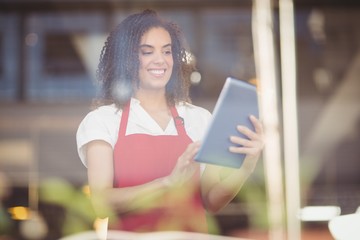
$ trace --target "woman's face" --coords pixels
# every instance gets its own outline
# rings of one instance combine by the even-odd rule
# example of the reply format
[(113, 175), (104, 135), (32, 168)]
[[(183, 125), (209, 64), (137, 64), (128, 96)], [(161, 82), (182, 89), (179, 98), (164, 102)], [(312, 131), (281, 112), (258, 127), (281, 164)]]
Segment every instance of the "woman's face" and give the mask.
[(140, 63), (139, 70), (140, 90), (160, 90), (165, 91), (165, 87), (169, 80), (171, 76), (173, 68), (172, 44), (170, 35), (164, 28), (160, 27), (154, 27), (147, 31), (141, 38), (139, 52), (139, 57)]

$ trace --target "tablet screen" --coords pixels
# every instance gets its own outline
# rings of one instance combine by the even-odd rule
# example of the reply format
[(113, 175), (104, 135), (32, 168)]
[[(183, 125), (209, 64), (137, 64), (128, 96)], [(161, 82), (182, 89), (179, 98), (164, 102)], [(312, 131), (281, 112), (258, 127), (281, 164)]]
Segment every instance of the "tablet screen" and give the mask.
[(225, 82), (214, 108), (213, 117), (205, 134), (204, 137), (201, 148), (195, 157), (195, 161), (229, 167), (238, 168), (241, 166), (246, 154), (230, 153), (229, 148), (233, 144), (230, 140), (230, 136), (239, 136), (247, 138), (236, 130), (237, 125), (244, 125), (253, 130), (255, 130), (249, 118), (250, 115), (259, 116), (257, 93), (255, 86), (246, 82), (234, 78), (228, 77)]

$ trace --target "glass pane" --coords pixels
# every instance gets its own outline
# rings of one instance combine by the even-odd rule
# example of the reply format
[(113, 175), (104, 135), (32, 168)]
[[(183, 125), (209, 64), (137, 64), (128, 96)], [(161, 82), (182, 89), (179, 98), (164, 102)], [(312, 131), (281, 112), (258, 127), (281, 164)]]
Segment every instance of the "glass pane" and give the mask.
[(46, 33), (44, 40), (45, 44), (44, 62), (44, 70), (46, 75), (51, 75), (55, 76), (62, 75), (71, 75), (86, 74), (86, 70), (84, 64), (75, 47), (71, 38), (71, 33), (67, 34), (63, 33)]

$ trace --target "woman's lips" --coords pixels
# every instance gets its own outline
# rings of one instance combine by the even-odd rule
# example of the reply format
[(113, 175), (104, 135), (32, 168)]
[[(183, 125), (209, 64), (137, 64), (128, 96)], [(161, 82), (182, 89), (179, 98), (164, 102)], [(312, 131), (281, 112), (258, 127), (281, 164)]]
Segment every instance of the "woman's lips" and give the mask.
[(164, 69), (152, 69), (148, 70), (149, 73), (157, 77), (163, 76), (165, 74), (166, 70)]

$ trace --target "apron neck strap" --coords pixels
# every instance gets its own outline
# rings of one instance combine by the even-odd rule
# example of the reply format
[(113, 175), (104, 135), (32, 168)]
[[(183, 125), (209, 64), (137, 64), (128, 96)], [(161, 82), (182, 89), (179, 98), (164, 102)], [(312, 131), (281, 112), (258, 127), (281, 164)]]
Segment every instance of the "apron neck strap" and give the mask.
[(179, 115), (175, 106), (172, 106), (170, 109), (171, 112), (174, 120), (174, 123), (178, 133), (178, 135), (186, 135), (186, 133), (184, 125), (184, 119), (181, 117)]
[(125, 136), (126, 132), (127, 125), (129, 113), (130, 105), (130, 100), (129, 102), (125, 104), (122, 110), (121, 123), (120, 122), (119, 136)]

